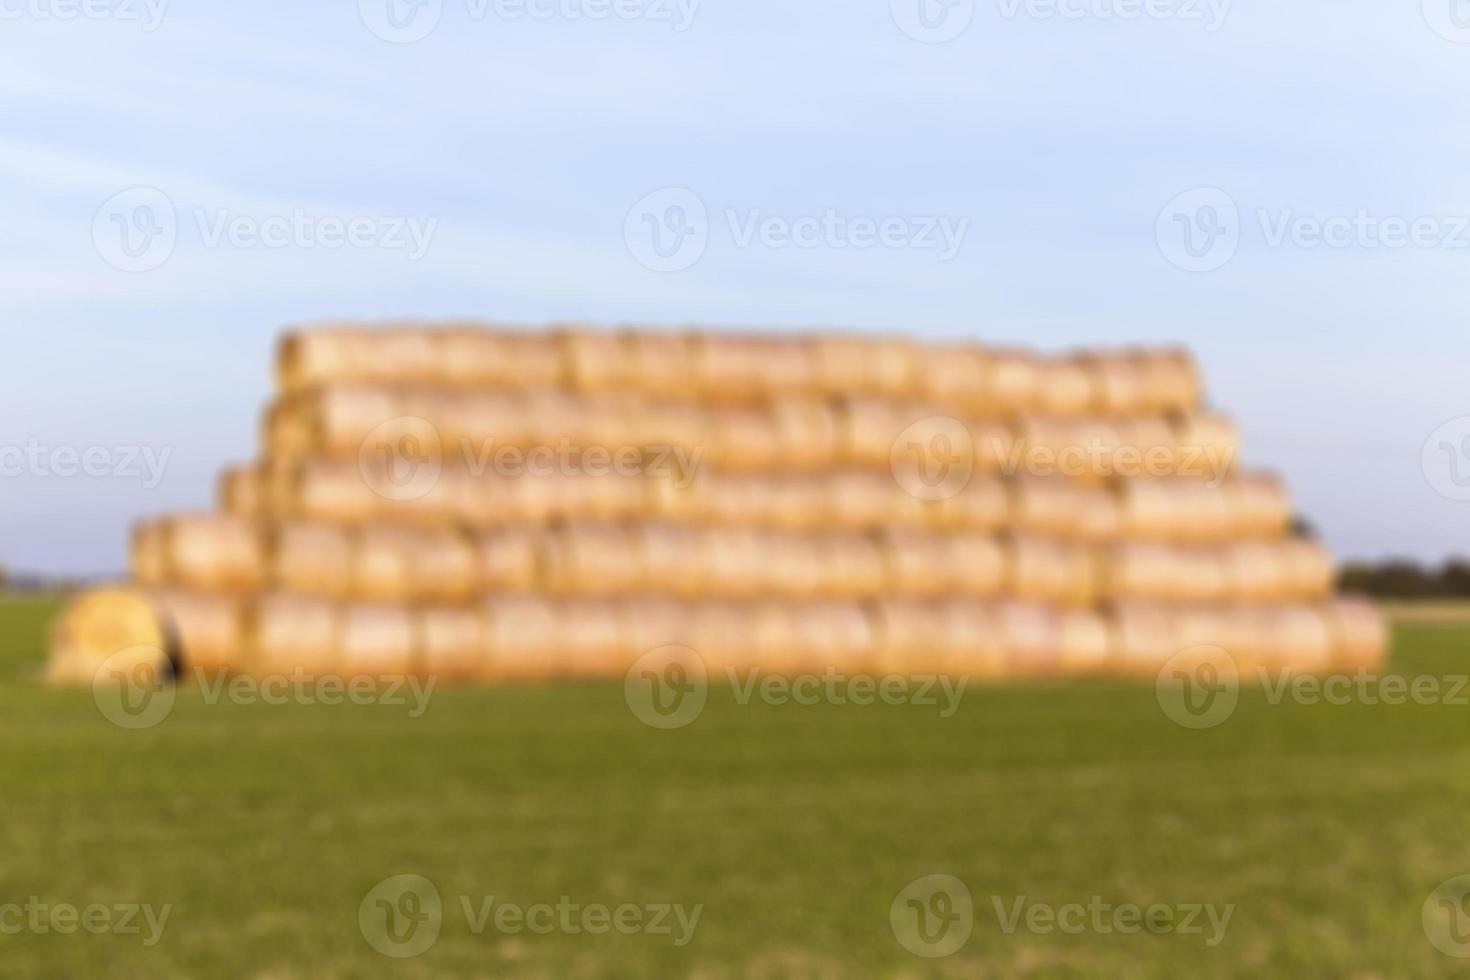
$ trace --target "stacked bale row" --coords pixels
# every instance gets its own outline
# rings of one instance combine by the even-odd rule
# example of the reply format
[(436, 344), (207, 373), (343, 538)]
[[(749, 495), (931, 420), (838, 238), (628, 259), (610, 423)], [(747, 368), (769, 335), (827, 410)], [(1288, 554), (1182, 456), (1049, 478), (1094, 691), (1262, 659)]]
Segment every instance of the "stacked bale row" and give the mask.
[(413, 440), (418, 452), (470, 462), (517, 450), (554, 449), (569, 455), (593, 450), (621, 454), (639, 464), (676, 446), (701, 463), (727, 471), (820, 471), (849, 467), (932, 469), (939, 466), (962, 467), (965, 472), (1031, 472), (1043, 464), (1074, 469), (1079, 477), (1147, 469), (1149, 475), (1222, 478), (1234, 468), (1239, 434), (1228, 418), (1202, 413), (1124, 418), (1062, 418), (1028, 415), (1009, 418), (957, 417), (945, 406), (861, 396), (779, 396), (753, 405), (713, 405), (628, 394), (582, 394), (546, 388), (478, 392), (381, 386), (331, 385), (279, 400), (269, 410), (265, 438), (266, 455), (274, 459), (357, 458)]
[(289, 334), (280, 347), (279, 396), (266, 413), (263, 460), (223, 474), (220, 514), (165, 518), (139, 526), (133, 545), (134, 587), (83, 596), (57, 628), (53, 673), (87, 680), (118, 649), (181, 668), (249, 673), (406, 674), (484, 681), (618, 676), (645, 652), (674, 643), (694, 648), (711, 670), (959, 672), (988, 676), (1152, 672), (1181, 649), (1204, 643), (1226, 646), (1242, 664), (1329, 671), (1373, 664), (1383, 653), (1382, 625), (1371, 609), (1330, 597), (1331, 561), (1317, 544), (1292, 536), (1290, 500), (1275, 477), (1237, 471), (1238, 433), (1228, 420), (1204, 410), (1194, 363), (1180, 350), (1127, 350), (1052, 357), (976, 346), (926, 346), (900, 338), (820, 334), (792, 338), (571, 329), (534, 333), (454, 324), (436, 329), (347, 327)]
[(581, 522), (544, 527), (518, 525), (478, 532), (461, 526), (363, 525), (295, 522), (271, 525), (220, 515), (171, 518), (142, 525), (134, 537), (133, 566), (137, 583), (152, 588), (231, 593), (277, 591), (330, 598), (396, 602), (460, 602), (498, 593), (590, 597), (646, 595), (688, 598), (871, 599), (886, 597), (1005, 597), (1077, 607), (1134, 599), (1191, 602), (1296, 601), (1325, 599), (1331, 591), (1332, 563), (1317, 543), (1295, 538), (1198, 546), (1129, 541), (1106, 544), (1012, 533), (939, 533), (895, 527), (865, 532), (798, 533), (726, 526), (700, 527), (674, 524)]
[(1035, 412), (1059, 416), (1138, 416), (1194, 409), (1201, 401), (1197, 369), (1191, 357), (1181, 349), (1131, 349), (1047, 357), (1020, 350), (968, 344), (928, 345), (903, 337), (829, 333), (794, 336), (569, 328), (546, 332), (441, 324), (431, 331), (412, 325), (326, 327), (287, 335), (277, 361), (281, 392), (293, 394), (332, 384), (413, 385), (464, 389), (558, 387), (579, 392), (634, 392), (692, 398), (705, 403), (742, 403), (786, 394), (865, 395), (929, 401), (967, 413), (991, 416)]
[[(437, 604), (345, 602), (286, 593), (211, 593), (129, 589), (95, 591), (78, 602), (59, 627), (53, 663), (55, 677), (90, 680), (98, 668), (92, 658), (100, 644), (114, 644), (126, 663), (111, 659), (112, 671), (155, 662), (162, 649), (179, 677), (208, 680), (218, 672), (258, 676), (417, 676), (445, 681), (510, 682), (617, 677), (646, 656), (678, 645), (698, 652), (702, 667), (717, 679), (739, 672), (924, 674), (939, 672), (985, 677), (1103, 674), (1151, 677), (1175, 655), (1201, 643), (1226, 647), (1243, 679), (1257, 670), (1352, 671), (1378, 663), (1385, 643), (1381, 620), (1370, 606), (1344, 601), (1228, 607), (1133, 602), (1102, 609), (1072, 609), (1008, 600), (886, 598), (869, 602), (683, 600), (657, 597), (563, 598), (540, 595), (497, 595), (471, 603)], [(121, 624), (132, 624), (126, 645), (118, 638)]]
[(828, 528), (855, 530), (892, 526), (948, 531), (1014, 529), (1093, 540), (1132, 538), (1185, 541), (1223, 541), (1241, 538), (1278, 538), (1287, 532), (1292, 514), (1285, 488), (1269, 474), (1246, 474), (1221, 484), (1191, 479), (1140, 478), (1101, 484), (1058, 478), (975, 476), (949, 496), (932, 499), (911, 492), (889, 474), (854, 469), (811, 474), (731, 474), (699, 469), (686, 482), (680, 473), (498, 472), (434, 463), (399, 474), (386, 465), (316, 460), (228, 470), (221, 483), (221, 507), (234, 516), (348, 523), (464, 524), (476, 528), (571, 520), (637, 520), (809, 530)]

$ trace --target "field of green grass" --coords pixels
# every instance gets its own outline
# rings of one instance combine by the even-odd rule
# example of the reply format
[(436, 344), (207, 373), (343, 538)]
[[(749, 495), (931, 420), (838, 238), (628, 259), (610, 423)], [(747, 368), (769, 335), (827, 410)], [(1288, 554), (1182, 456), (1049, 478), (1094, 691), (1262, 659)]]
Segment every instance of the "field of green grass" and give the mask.
[[(667, 732), (646, 727), (628, 710), (621, 685), (436, 692), (422, 718), (388, 705), (208, 704), (198, 690), (182, 690), (170, 716), (153, 729), (126, 731), (104, 719), (89, 690), (50, 690), (39, 681), (50, 601), (0, 598), (0, 792), (6, 841), (0, 852), (0, 976), (21, 977), (517, 977), (1136, 976), (1429, 977), (1470, 968), (1431, 945), (1420, 915), (1436, 885), (1470, 871), (1470, 708), (1440, 704), (1272, 704), (1263, 690), (1243, 690), (1233, 716), (1215, 729), (1188, 731), (1164, 717), (1151, 684), (1034, 684), (968, 689), (953, 718), (930, 706), (746, 704), (719, 688), (692, 726)], [(1024, 895), (1024, 904), (1233, 905), (1227, 927), (1210, 946), (1211, 933), (1005, 930), (1001, 921)], [(702, 907), (690, 942), (674, 934), (474, 929), (483, 900), (499, 903)], [(444, 905), (438, 940), (422, 956), (392, 960), (373, 949), (360, 927), (359, 906), (380, 881), (404, 873), (432, 881)], [(973, 900), (973, 932), (957, 953), (932, 960), (906, 950), (890, 924), (890, 905), (910, 881), (934, 873), (958, 878)], [(162, 932), (88, 934), (9, 928), (3, 905), (34, 903), (170, 906)], [(1392, 669), (1407, 675), (1455, 675), (1470, 666), (1470, 626), (1400, 626)]]

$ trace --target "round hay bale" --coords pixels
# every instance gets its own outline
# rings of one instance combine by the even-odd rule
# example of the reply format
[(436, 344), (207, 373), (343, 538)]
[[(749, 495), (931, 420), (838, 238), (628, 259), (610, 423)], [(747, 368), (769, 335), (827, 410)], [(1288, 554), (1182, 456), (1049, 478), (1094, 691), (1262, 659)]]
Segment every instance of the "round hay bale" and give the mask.
[(644, 482), (644, 516), (658, 520), (690, 524), (704, 522), (711, 511), (715, 489), (721, 478), (702, 466), (684, 478), (670, 474), (649, 476)]
[[(815, 540), (817, 569), (824, 570), (818, 592), (832, 599), (847, 599), (876, 596), (882, 593), (886, 577), (884, 557), (877, 543), (871, 536), (864, 534), (835, 532), (818, 536)], [(786, 591), (786, 595), (805, 594)]]
[(1062, 651), (1061, 622), (1057, 612), (1046, 606), (1022, 602), (1002, 602), (994, 611), (1007, 654), (1007, 670), (1010, 675), (1028, 677), (1051, 675), (1057, 672)]
[[(711, 601), (692, 604), (690, 611), (689, 625), (690, 647), (702, 658), (711, 681), (722, 679), (727, 670), (744, 671), (754, 668), (770, 669), (770, 663), (764, 659), (759, 631), (769, 625), (764, 616), (756, 615), (751, 605)], [(769, 604), (762, 604), (762, 610), (769, 608)]]
[(344, 607), (341, 616), (341, 636), (338, 668), (343, 678), (366, 677), (406, 677), (415, 675), (421, 671), (418, 652), (418, 635), (414, 612), (407, 605), (368, 605), (352, 604)]
[(1089, 604), (1097, 598), (1098, 576), (1095, 562), (1090, 548), (1055, 539), (1024, 535), (1008, 537), (1005, 547), (1011, 592), (1022, 600), (1074, 606)]
[[(467, 391), (444, 399), (434, 412), (434, 424), (439, 437), (441, 453), (449, 458), (495, 466), (512, 451), (528, 443), (533, 407), (525, 393), (514, 391)], [(513, 462), (521, 458), (518, 453), (509, 457)]]
[(344, 599), (354, 594), (357, 551), (356, 532), (343, 526), (324, 523), (301, 523), (293, 522), (278, 527), (268, 540), (271, 587), (289, 593)]
[(368, 525), (357, 530), (352, 566), (353, 580), (351, 594), (357, 598), (381, 601), (401, 601), (415, 593), (419, 586), (415, 576), (418, 569), (412, 552), (422, 539), (423, 532), (413, 528), (397, 525)]
[(1105, 556), (1106, 596), (1111, 599), (1170, 599), (1179, 598), (1173, 548), (1157, 542), (1135, 541), (1121, 541), (1109, 547)]
[(1009, 586), (1009, 571), (1006, 550), (1002, 542), (993, 534), (967, 532), (941, 536), (943, 562), (947, 568), (945, 575), (949, 582), (950, 589), (961, 596), (990, 597), (1000, 595)]
[(635, 378), (630, 349), (620, 334), (607, 330), (583, 327), (566, 327), (555, 330), (555, 337), (561, 349), (567, 382), (574, 389), (585, 392), (626, 390)]
[(1087, 375), (1093, 394), (1093, 409), (1107, 416), (1121, 417), (1136, 415), (1150, 410), (1149, 402), (1148, 379), (1133, 351), (1102, 351), (1077, 354), (1072, 359)]
[(708, 585), (704, 577), (705, 567), (702, 557), (706, 549), (703, 530), (673, 523), (653, 522), (636, 524), (631, 527), (631, 560), (638, 570), (637, 575), (650, 591), (663, 595), (691, 597), (707, 594)]
[(1115, 669), (1113, 633), (1109, 622), (1103, 615), (1091, 610), (1062, 610), (1057, 613), (1058, 652), (1055, 666), (1058, 673), (1066, 676), (1106, 674)]
[[(764, 585), (767, 593), (790, 600), (809, 600), (818, 596), (832, 596), (845, 597), (851, 594), (844, 589), (863, 587), (862, 580), (870, 570), (861, 566), (866, 557), (860, 551), (849, 553), (846, 537), (839, 534), (816, 535), (763, 532), (761, 536), (761, 547), (765, 560)], [(842, 566), (849, 559), (857, 566), (850, 570)]]
[(941, 596), (950, 592), (954, 587), (949, 538), (909, 528), (888, 528), (878, 531), (879, 548), (884, 560), (885, 578), (884, 594), (913, 598), (925, 598)]
[(561, 656), (558, 651), (559, 635), (557, 622), (560, 611), (551, 600), (535, 596), (506, 596), (489, 597), (482, 607), (488, 637), (487, 657), (484, 664), (484, 679), (497, 682), (544, 681), (564, 674)]
[(727, 407), (711, 413), (714, 461), (725, 471), (757, 471), (781, 468), (783, 464), (781, 442), (775, 421), (769, 412), (753, 408)]
[(775, 668), (786, 674), (805, 673), (823, 673), (831, 669), (842, 675), (870, 670), (879, 660), (878, 637), (863, 607), (855, 603), (817, 602), (788, 607), (794, 633), (794, 646), (789, 657)]
[(626, 439), (616, 441), (615, 451), (625, 444), (642, 448), (654, 447), (659, 449), (681, 447), (686, 450), (686, 456), (691, 462), (702, 461), (707, 457), (718, 457), (720, 453), (720, 438), (729, 438), (717, 429), (715, 419), (723, 414), (694, 403), (644, 400), (629, 404)]
[(939, 603), (936, 610), (941, 630), (940, 658), (929, 670), (952, 675), (988, 679), (1004, 677), (1010, 672), (1014, 651), (997, 607), (972, 600), (953, 600)]
[(885, 674), (910, 675), (946, 669), (948, 665), (946, 654), (946, 636), (939, 604), (912, 599), (886, 598), (874, 604), (871, 612), (876, 632), (875, 640), (878, 652), (878, 670)]
[(1293, 514), (1289, 493), (1281, 480), (1272, 474), (1243, 474), (1223, 486), (1231, 501), (1233, 510), (1237, 515), (1236, 524), (1238, 533), (1262, 536), (1276, 536), (1284, 533), (1290, 524)]
[(756, 521), (746, 517), (745, 522), (763, 525), (775, 530), (794, 531), (805, 531), (829, 526), (828, 512), (829, 504), (829, 482), (825, 475), (798, 474), (773, 475), (765, 483), (767, 490), (764, 498), (768, 510), (759, 513)]
[(458, 388), (465, 389), (496, 385), (555, 385), (564, 381), (561, 352), (553, 337), (543, 332), (529, 332), (469, 326), (452, 326), (434, 332), (432, 338), (439, 366), (436, 381)]
[(689, 646), (691, 641), (690, 610), (688, 604), (672, 599), (657, 597), (634, 597), (625, 602), (625, 612), (630, 646), (626, 653), (631, 661), (647, 652), (670, 645)]
[(247, 655), (243, 670), (258, 678), (299, 673), (309, 677), (337, 675), (341, 672), (341, 654), (343, 607), (329, 600), (287, 594), (268, 594), (259, 598), (246, 618), (245, 633)]
[(656, 394), (692, 397), (696, 389), (694, 342), (688, 333), (637, 330), (626, 333), (624, 340), (632, 382), (638, 389)]
[(808, 471), (830, 469), (840, 463), (842, 450), (839, 413), (830, 402), (807, 398), (782, 397), (771, 400), (768, 408), (775, 430), (781, 468)]
[(711, 595), (723, 598), (746, 598), (762, 595), (769, 591), (768, 556), (765, 536), (750, 527), (712, 527), (703, 530), (699, 537), (699, 558), (702, 575)]
[(1273, 649), (1273, 664), (1277, 669), (1319, 674), (1330, 667), (1338, 646), (1332, 623), (1321, 607), (1299, 606), (1282, 606), (1271, 613)]
[(1178, 470), (1179, 456), (1173, 425), (1163, 418), (1157, 417), (1118, 418), (1112, 423), (1117, 439), (1114, 463), (1115, 476), (1125, 478), (1172, 475)]
[(1227, 545), (1224, 552), (1231, 598), (1247, 601), (1280, 600), (1288, 591), (1290, 570), (1285, 561), (1283, 551), (1273, 542), (1246, 540)]
[(919, 350), (919, 371), (917, 392), (920, 396), (937, 404), (954, 407), (972, 414), (981, 414), (987, 408), (987, 389), (989, 381), (989, 364), (986, 351), (977, 345), (959, 344), (922, 345)]
[(808, 349), (813, 362), (816, 388), (827, 393), (870, 393), (896, 397), (911, 396), (919, 390), (921, 378), (920, 348), (911, 340), (898, 336), (841, 334), (819, 334), (810, 338)]
[(1316, 541), (1298, 537), (1283, 539), (1277, 546), (1281, 550), (1286, 570), (1286, 592), (1289, 598), (1300, 600), (1314, 600), (1326, 597), (1332, 590), (1335, 579), (1335, 568), (1331, 556), (1323, 546)]
[(940, 531), (991, 531), (1009, 526), (1013, 522), (1012, 499), (1006, 482), (998, 478), (977, 476), (969, 481), (962, 490), (952, 496), (933, 502), (926, 515), (929, 519), (926, 523)]
[(142, 586), (153, 588), (168, 585), (170, 573), (164, 520), (153, 520), (136, 523), (132, 529), (130, 549), (130, 566), (133, 580)]
[(47, 677), (51, 683), (84, 685), (93, 684), (104, 669), (120, 676), (130, 683), (149, 685), (174, 677), (177, 653), (169, 626), (154, 600), (143, 590), (120, 587), (105, 587), (84, 592), (70, 601), (53, 625)]
[(385, 488), (390, 485), (383, 473), (362, 473), (356, 465), (344, 462), (312, 462), (296, 466), (278, 468), (272, 490), (274, 504), (271, 511), (281, 519), (315, 520), (352, 524), (364, 523), (376, 517), (392, 499)]
[(576, 599), (560, 603), (556, 610), (556, 638), (555, 655), (561, 663), (560, 672), (565, 676), (577, 679), (587, 679), (621, 677), (633, 662), (631, 631), (624, 604), (616, 600), (596, 599)]
[(204, 591), (251, 591), (263, 585), (266, 574), (262, 540), (256, 523), (224, 515), (201, 515), (174, 516), (160, 523), (161, 547), (165, 564), (165, 580), (171, 584)]
[(1030, 352), (1012, 348), (993, 348), (989, 354), (989, 380), (986, 386), (988, 411), (993, 414), (1012, 416), (1035, 410), (1041, 403), (1042, 373), (1040, 359)]
[(217, 497), (220, 508), (226, 513), (239, 518), (256, 519), (265, 515), (265, 501), (262, 496), (259, 470), (253, 466), (234, 466), (225, 469), (220, 475), (217, 491)]
[(812, 388), (812, 369), (808, 354), (801, 343), (794, 338), (712, 333), (695, 335), (692, 346), (696, 386), (703, 397), (719, 401), (746, 401), (766, 395), (804, 391)]
[(1234, 590), (1234, 571), (1224, 552), (1217, 548), (1186, 547), (1181, 546), (1169, 549), (1174, 568), (1173, 598), (1188, 602), (1227, 602)]
[(294, 392), (336, 382), (397, 383), (434, 383), (441, 380), (444, 368), (435, 331), (407, 325), (386, 325), (375, 327), (344, 327), (288, 331), (283, 337), (277, 351), (278, 378), (282, 391)]
[(484, 673), (488, 650), (488, 633), (481, 610), (477, 608), (429, 607), (416, 612), (419, 656), (418, 670), (421, 676), (441, 682), (458, 683), (480, 680)]
[(477, 327), (459, 327), (436, 332), (433, 338), (441, 368), (439, 380), (461, 388), (500, 386), (559, 386), (567, 381), (562, 349), (553, 333), (540, 330), (518, 330)]
[(1175, 475), (1218, 482), (1231, 473), (1235, 467), (1240, 452), (1240, 433), (1237, 425), (1229, 417), (1216, 413), (1194, 413), (1174, 417), (1174, 439), (1177, 461)]
[(316, 328), (308, 330), (290, 330), (283, 335), (278, 343), (276, 358), (278, 387), (284, 392), (291, 393), (334, 381), (362, 377), (372, 371), (363, 340), (364, 330), (344, 328), (328, 329)]
[(824, 505), (806, 526), (811, 527), (825, 526), (842, 530), (865, 530), (887, 526), (923, 527), (931, 523), (930, 502), (909, 493), (895, 482), (891, 475), (855, 470), (838, 470), (828, 475), (825, 480), (825, 498)]
[(476, 561), (473, 579), (487, 593), (527, 593), (540, 588), (542, 555), (547, 543), (545, 530), (516, 524), (483, 531), (473, 538), (474, 553)]
[(1091, 377), (1086, 369), (1074, 360), (1063, 358), (1046, 358), (1037, 361), (1038, 375), (1036, 394), (1036, 404), (1041, 411), (1052, 415), (1066, 417), (1077, 417), (1085, 415), (1094, 407), (1097, 397)]
[(1146, 404), (1139, 407), (1143, 410), (1156, 412), (1177, 411), (1186, 412), (1198, 406), (1202, 399), (1202, 389), (1196, 363), (1188, 351), (1178, 346), (1137, 351), (1134, 356), (1139, 369), (1143, 375), (1147, 392)]
[(1147, 601), (1123, 601), (1112, 606), (1111, 622), (1114, 630), (1118, 665), (1123, 673), (1153, 678), (1169, 658), (1182, 648), (1166, 607)]
[(244, 610), (246, 599), (231, 595), (212, 595), (174, 590), (161, 590), (151, 596), (167, 627), (179, 678), (194, 681), (217, 679), (219, 675), (236, 669), (245, 661)]
[(647, 584), (642, 577), (643, 566), (636, 556), (635, 539), (622, 525), (582, 521), (569, 523), (556, 528), (547, 535), (542, 567), (542, 586), (549, 594), (569, 596), (614, 596), (640, 591)]
[(1324, 613), (1333, 632), (1333, 652), (1330, 665), (1332, 669), (1345, 672), (1372, 671), (1383, 667), (1388, 652), (1389, 634), (1385, 618), (1379, 609), (1369, 601), (1353, 598), (1334, 600), (1326, 604)]

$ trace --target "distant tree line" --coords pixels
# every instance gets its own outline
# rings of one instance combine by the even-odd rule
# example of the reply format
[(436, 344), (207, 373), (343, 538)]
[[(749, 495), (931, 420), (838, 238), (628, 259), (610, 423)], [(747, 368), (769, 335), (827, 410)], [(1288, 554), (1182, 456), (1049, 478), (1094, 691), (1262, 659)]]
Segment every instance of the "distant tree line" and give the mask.
[(1426, 567), (1409, 559), (1392, 559), (1380, 562), (1348, 562), (1339, 570), (1339, 588), (1345, 592), (1354, 592), (1382, 598), (1403, 599), (1470, 599), (1470, 559), (1453, 558), (1436, 567)]

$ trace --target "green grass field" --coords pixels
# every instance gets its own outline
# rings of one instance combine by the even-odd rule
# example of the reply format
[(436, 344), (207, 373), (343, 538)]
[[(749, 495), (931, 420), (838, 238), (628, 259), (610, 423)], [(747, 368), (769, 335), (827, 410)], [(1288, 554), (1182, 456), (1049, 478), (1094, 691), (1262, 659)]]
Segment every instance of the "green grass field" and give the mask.
[[(0, 703), (4, 740), (0, 787), (7, 841), (0, 853), (0, 902), (172, 906), (158, 943), (145, 947), (146, 934), (0, 933), (4, 977), (428, 977), (1223, 976), (1362, 977), (1443, 976), (1470, 966), (1435, 949), (1421, 924), (1421, 909), (1438, 883), (1470, 871), (1470, 709), (1451, 705), (1271, 704), (1262, 690), (1244, 690), (1234, 715), (1218, 728), (1190, 732), (1165, 718), (1150, 684), (1038, 684), (970, 689), (952, 718), (929, 706), (741, 705), (723, 688), (688, 729), (655, 731), (632, 716), (620, 685), (438, 692), (417, 720), (402, 707), (208, 703), (187, 689), (162, 725), (128, 732), (105, 720), (88, 690), (50, 690), (38, 681), (52, 602), (0, 599)], [(497, 902), (704, 906), (691, 942), (677, 947), (672, 936), (474, 931), (459, 901), (494, 895)], [(1204, 934), (1003, 931), (993, 903), (1031, 903), (1233, 904), (1224, 940), (1210, 947)], [(380, 880), (406, 872), (430, 878), (445, 904), (439, 941), (418, 958), (388, 959), (370, 947), (359, 926), (359, 905)], [(939, 872), (960, 878), (974, 899), (973, 933), (958, 953), (921, 959), (900, 945), (889, 922), (890, 903), (911, 880)], [(1400, 626), (1393, 669), (1411, 676), (1464, 671), (1470, 626)]]

